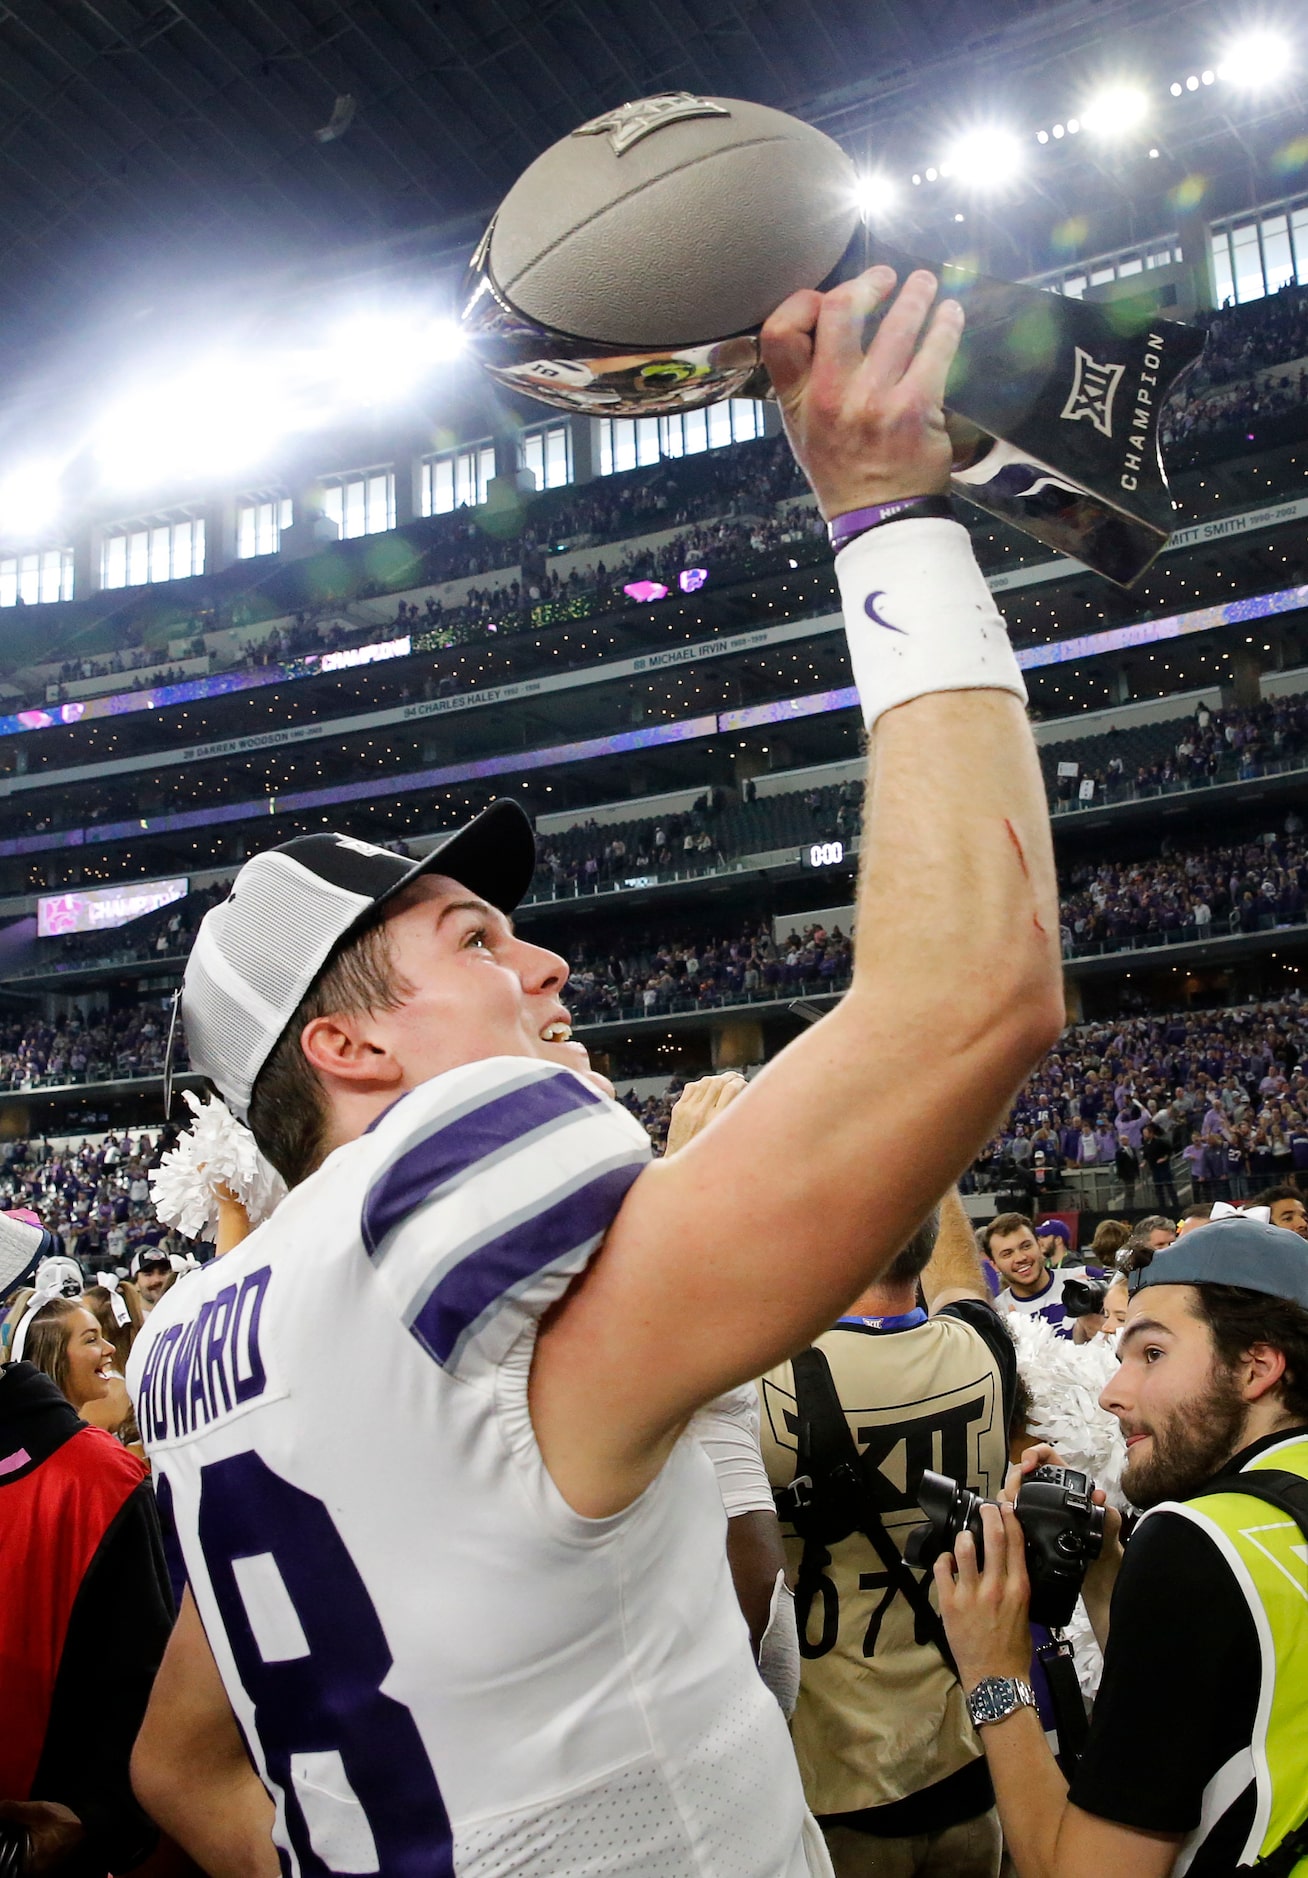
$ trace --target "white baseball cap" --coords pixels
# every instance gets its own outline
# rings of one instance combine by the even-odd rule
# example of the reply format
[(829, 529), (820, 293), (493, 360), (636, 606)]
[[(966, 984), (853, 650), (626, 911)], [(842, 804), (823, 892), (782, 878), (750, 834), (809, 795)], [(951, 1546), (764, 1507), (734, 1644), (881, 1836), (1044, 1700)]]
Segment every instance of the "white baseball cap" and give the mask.
[[(497, 800), (417, 863), (351, 836), (329, 833), (302, 836), (250, 859), (237, 875), (228, 898), (204, 917), (188, 961), (180, 1000), (191, 1068), (208, 1078), (238, 1119), (245, 1120), (257, 1076), (337, 944), (364, 926), (413, 880), (428, 871), (448, 875), (505, 912), (513, 911), (528, 889), (535, 868), (535, 840), (530, 821), (517, 801)], [(171, 1089), (171, 1048), (165, 1072), (165, 1103)]]
[(76, 1259), (66, 1255), (54, 1255), (44, 1259), (37, 1268), (35, 1282), (39, 1288), (45, 1280), (57, 1285), (61, 1295), (68, 1297), (79, 1297), (85, 1288), (85, 1279), (80, 1265)]

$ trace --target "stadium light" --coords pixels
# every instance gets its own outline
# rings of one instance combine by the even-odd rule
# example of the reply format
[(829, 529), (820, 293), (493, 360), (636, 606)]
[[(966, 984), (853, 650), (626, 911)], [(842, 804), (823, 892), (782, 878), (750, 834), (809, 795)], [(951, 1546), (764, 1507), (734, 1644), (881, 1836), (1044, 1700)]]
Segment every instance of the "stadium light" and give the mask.
[(1284, 36), (1270, 29), (1256, 29), (1243, 34), (1229, 44), (1216, 68), (1217, 77), (1242, 89), (1258, 90), (1280, 81), (1292, 64), (1292, 54), (1289, 42)]
[(948, 152), (947, 162), (949, 171), (961, 173), (973, 188), (984, 190), (1003, 186), (1021, 171), (1025, 158), (1025, 150), (1022, 142), (1015, 133), (999, 125), (979, 125), (959, 137)]
[(59, 518), (62, 503), (60, 467), (52, 461), (33, 461), (9, 474), (0, 483), (0, 537), (17, 544), (35, 545), (50, 532)]
[(343, 319), (329, 330), (319, 360), (324, 378), (349, 403), (379, 404), (397, 401), (413, 391), (435, 366), (450, 362), (462, 349), (462, 340), (453, 322), (406, 309), (393, 311), (359, 312)]
[(424, 369), (413, 320), (400, 314), (360, 314), (342, 319), (329, 330), (318, 361), (325, 381), (347, 403), (386, 403), (410, 390)]
[(434, 362), (439, 363), (451, 362), (463, 356), (467, 348), (466, 336), (456, 320), (449, 318), (433, 320), (427, 335), (429, 351)]
[(204, 358), (185, 371), (131, 391), (107, 412), (97, 429), (94, 449), (105, 485), (124, 493), (148, 489), (169, 479), (231, 474), (256, 467), (297, 421), (283, 389), (285, 371), (274, 358), (259, 362), (218, 356)]
[(882, 172), (873, 172), (860, 176), (856, 187), (855, 198), (859, 211), (866, 218), (873, 219), (893, 212), (899, 197), (899, 187)]
[(1121, 136), (1136, 128), (1148, 114), (1149, 102), (1146, 92), (1135, 84), (1123, 83), (1107, 87), (1091, 100), (1081, 114), (1081, 121), (1085, 128), (1100, 136)]

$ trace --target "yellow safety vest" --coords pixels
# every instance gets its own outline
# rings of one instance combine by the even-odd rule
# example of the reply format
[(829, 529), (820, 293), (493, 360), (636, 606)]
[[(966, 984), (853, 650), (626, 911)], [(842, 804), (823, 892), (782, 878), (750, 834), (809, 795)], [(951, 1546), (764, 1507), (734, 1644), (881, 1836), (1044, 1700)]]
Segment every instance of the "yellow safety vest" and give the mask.
[[(1166, 1510), (1187, 1517), (1207, 1533), (1224, 1557), (1250, 1609), (1261, 1654), (1261, 1693), (1251, 1745), (1216, 1774), (1205, 1799), (1204, 1835), (1253, 1781), (1256, 1794), (1254, 1821), (1241, 1853), (1242, 1865), (1268, 1855), (1308, 1817), (1308, 1539), (1295, 1521), (1266, 1502), (1236, 1491), (1219, 1491), (1182, 1504), (1168, 1502)], [(1308, 1480), (1308, 1436), (1296, 1435), (1261, 1452), (1240, 1471), (1253, 1475), (1261, 1470), (1284, 1471)], [(1308, 1878), (1308, 1856), (1293, 1866), (1294, 1878)], [(1180, 1872), (1188, 1865), (1183, 1849)]]

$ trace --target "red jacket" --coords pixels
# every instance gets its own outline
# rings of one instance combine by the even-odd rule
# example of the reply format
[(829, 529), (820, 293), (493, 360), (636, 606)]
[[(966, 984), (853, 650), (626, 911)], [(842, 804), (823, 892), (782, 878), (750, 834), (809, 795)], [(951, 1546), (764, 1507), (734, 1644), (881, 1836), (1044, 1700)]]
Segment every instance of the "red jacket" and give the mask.
[[(70, 1617), (80, 1586), (109, 1526), (147, 1473), (142, 1464), (102, 1430), (83, 1425), (45, 1461), (7, 1474), (0, 1497), (0, 1683), (6, 1694), (0, 1710), (0, 1794), (13, 1799), (36, 1797), (30, 1789), (41, 1754)], [(16, 1455), (0, 1465), (13, 1470)]]
[(0, 1800), (42, 1800), (66, 1804), (86, 1827), (89, 1868), (125, 1871), (150, 1849), (155, 1835), (131, 1795), (127, 1764), (173, 1617), (154, 1501), (145, 1467), (110, 1436), (84, 1424), (51, 1380), (27, 1362), (0, 1370)]

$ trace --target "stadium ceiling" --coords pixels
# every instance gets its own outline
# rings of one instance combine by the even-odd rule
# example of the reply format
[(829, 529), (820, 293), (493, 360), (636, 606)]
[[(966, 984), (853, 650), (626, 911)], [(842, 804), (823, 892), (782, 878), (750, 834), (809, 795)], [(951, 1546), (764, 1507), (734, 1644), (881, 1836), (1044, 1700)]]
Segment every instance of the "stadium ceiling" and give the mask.
[[(385, 266), (387, 257), (459, 259), (515, 176), (549, 141), (624, 98), (669, 88), (746, 96), (794, 110), (838, 136), (862, 160), (905, 181), (971, 122), (1003, 120), (1031, 139), (1040, 123), (1076, 112), (1092, 84), (1143, 75), (1157, 92), (1169, 77), (1212, 63), (1239, 10), (1217, 0), (27, 0), (0, 8), (0, 363), (9, 381), (44, 343), (109, 314), (161, 317), (199, 289), (221, 302), (240, 281)], [(1133, 228), (1144, 197), (1197, 167), (1266, 198), (1265, 167), (1304, 114), (1304, 95), (1283, 84), (1272, 100), (1242, 101), (1240, 116), (1214, 94), (1184, 99), (1150, 135), (1163, 158), (1142, 181), (1123, 154), (1061, 144), (1006, 201), (979, 212), (1004, 225), (1009, 267), (1047, 265), (1049, 228), (1109, 199)], [(916, 231), (944, 237), (962, 217), (951, 192), (910, 189)], [(1292, 33), (1297, 0), (1259, 0), (1263, 21), (1281, 8)], [(1308, 168), (1280, 187), (1308, 186)]]

